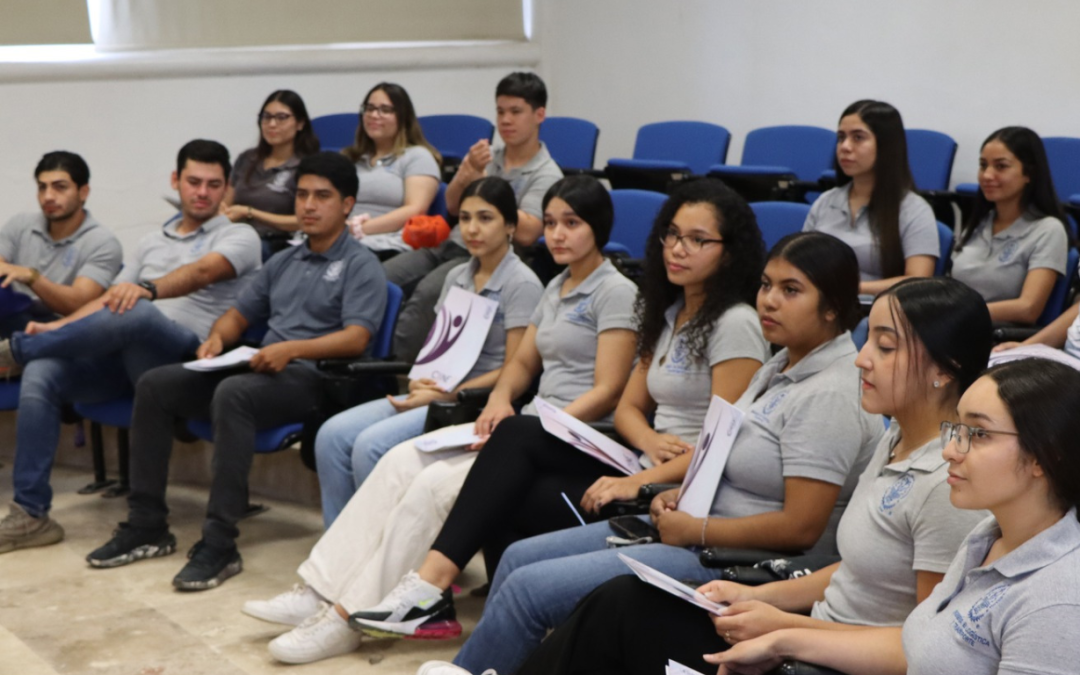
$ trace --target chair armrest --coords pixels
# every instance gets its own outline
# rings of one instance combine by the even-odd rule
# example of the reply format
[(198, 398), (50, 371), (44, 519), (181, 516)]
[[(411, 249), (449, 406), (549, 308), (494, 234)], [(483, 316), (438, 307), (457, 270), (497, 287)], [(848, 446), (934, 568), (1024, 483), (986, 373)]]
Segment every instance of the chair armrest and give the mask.
[(317, 361), (317, 366), (320, 371), (330, 374), (349, 376), (391, 375), (407, 374), (414, 364), (407, 362), (382, 360), (378, 359), (363, 358), (361, 359), (325, 359)]
[(786, 661), (775, 669), (771, 671), (768, 675), (843, 675), (840, 671), (818, 665), (797, 661)]
[(485, 387), (483, 388), (472, 388), (460, 390), (457, 394), (457, 398), (458, 402), (466, 404), (474, 404), (485, 405), (488, 398), (494, 387)]
[(1036, 327), (1032, 327), (1018, 326), (1016, 327), (1000, 327), (993, 329), (992, 337), (995, 344), (1006, 342), (1021, 342), (1035, 335), (1040, 329)]
[(710, 547), (703, 550), (700, 555), (700, 560), (703, 566), (713, 568), (720, 568), (742, 566), (752, 566), (763, 561), (781, 558), (790, 557), (789, 555), (781, 552), (759, 549), (745, 549), (725, 547)]
[(677, 489), (682, 485), (679, 483), (650, 483), (640, 487), (638, 493), (638, 500), (648, 500), (648, 503), (658, 495), (669, 490)]

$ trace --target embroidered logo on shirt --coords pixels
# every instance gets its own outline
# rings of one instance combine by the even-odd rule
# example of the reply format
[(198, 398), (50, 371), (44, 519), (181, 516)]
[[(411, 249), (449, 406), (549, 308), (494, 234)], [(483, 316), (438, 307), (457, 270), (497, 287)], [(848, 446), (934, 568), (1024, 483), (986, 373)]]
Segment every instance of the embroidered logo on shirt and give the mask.
[(1005, 244), (998, 258), (998, 262), (1003, 263), (1008, 263), (1015, 255), (1019, 246), (1019, 241), (1014, 239), (1009, 239)]
[(687, 373), (690, 369), (690, 352), (683, 334), (677, 335), (668, 354), (662, 363), (664, 371), (668, 373), (680, 375)]
[(589, 308), (591, 304), (591, 296), (585, 298), (580, 301), (571, 309), (565, 314), (565, 319), (572, 323), (592, 327), (592, 322), (588, 314)]
[(283, 193), (289, 191), (288, 183), (292, 172), (284, 171), (276, 173), (272, 181), (267, 184), (267, 188), (275, 192)]
[(190, 255), (194, 257), (201, 257), (206, 246), (207, 242), (207, 237), (201, 236), (197, 236), (190, 249)]
[(887, 515), (891, 516), (895, 507), (909, 495), (914, 485), (915, 479), (910, 473), (905, 473), (888, 488), (883, 496), (879, 507), (879, 511)]
[(75, 265), (77, 253), (74, 247), (69, 246), (65, 252), (62, 261), (63, 267), (70, 269)]
[(785, 390), (775, 394), (766, 401), (765, 405), (758, 409), (752, 409), (751, 413), (758, 422), (765, 423), (771, 415), (779, 406), (789, 392)]
[(340, 278), (344, 267), (344, 261), (339, 260), (331, 262), (328, 266), (323, 276), (324, 281), (333, 282)]
[(978, 646), (987, 647), (991, 646), (990, 640), (982, 634), (984, 626), (982, 624), (983, 619), (988, 615), (991, 609), (1003, 600), (1009, 589), (1008, 583), (1002, 583), (990, 589), (983, 597), (973, 604), (965, 616), (955, 609), (953, 613), (953, 622), (952, 626), (959, 638), (972, 647)]

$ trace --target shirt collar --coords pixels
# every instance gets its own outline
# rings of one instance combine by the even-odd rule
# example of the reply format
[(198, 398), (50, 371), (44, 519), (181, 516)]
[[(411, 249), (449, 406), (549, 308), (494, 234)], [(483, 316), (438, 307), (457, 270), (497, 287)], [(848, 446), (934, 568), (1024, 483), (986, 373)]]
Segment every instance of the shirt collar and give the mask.
[[(1077, 519), (1077, 512), (1074, 506), (1056, 523), (1026, 542), (1018, 548), (993, 563), (989, 567), (1010, 578), (1038, 570), (1051, 564), (1080, 547), (1080, 523)], [(1001, 534), (996, 521), (991, 518), (973, 532), (968, 542), (980, 540), (986, 545), (972, 547), (983, 555)], [(981, 560), (974, 564), (980, 564)]]
[(43, 238), (51, 245), (58, 246), (66, 244), (75, 241), (89, 231), (101, 225), (94, 219), (89, 210), (84, 209), (84, 217), (83, 221), (80, 225), (71, 235), (60, 240), (54, 240), (49, 231), (49, 220), (41, 213), (39, 218), (35, 220), (32, 231), (36, 233)]
[(994, 240), (999, 240), (1022, 239), (1032, 232), (1032, 231), (1041, 220), (1041, 218), (1027, 211), (1023, 213), (1008, 227), (996, 234), (993, 233), (993, 222), (995, 214), (992, 210), (986, 217), (986, 226), (985, 230), (989, 239)]
[[(935, 438), (918, 448), (902, 461), (890, 464), (887, 461), (884, 470), (902, 474), (912, 470), (928, 473), (934, 472), (946, 463), (942, 455), (942, 447), (940, 438)], [(900, 427), (893, 421), (890, 430), (892, 436), (889, 443), (890, 451), (898, 444), (901, 439)], [(894, 427), (897, 432), (891, 432)]]
[[(520, 261), (512, 249), (509, 249), (495, 269), (482, 290), (483, 291), (499, 292), (509, 279), (512, 268)], [(478, 258), (472, 257), (468, 263), (467, 272), (469, 280), (473, 278), (479, 269), (480, 262)]]
[[(839, 360), (847, 359), (853, 362), (857, 353), (849, 331), (844, 333), (817, 347), (789, 370), (783, 373), (777, 372), (776, 377), (785, 377), (793, 383), (806, 379), (820, 372)], [(786, 365), (788, 360), (788, 350), (785, 348), (774, 357), (778, 372)]]
[[(551, 160), (551, 156), (543, 141), (540, 141), (540, 147), (536, 154), (524, 165), (515, 169), (522, 174), (526, 174), (534, 172), (539, 169), (542, 165)], [(505, 146), (501, 146), (492, 152), (492, 163), (496, 173), (503, 173), (505, 164)]]
[(300, 251), (299, 255), (301, 259), (306, 260), (313, 258), (320, 258), (332, 261), (342, 259), (345, 255), (350, 241), (353, 241), (351, 235), (346, 228), (326, 251), (319, 253), (312, 251), (309, 246), (309, 242), (305, 240), (303, 244), (299, 245)]
[[(619, 274), (610, 261), (605, 258), (602, 264), (596, 269), (583, 281), (565, 296), (561, 299), (565, 300), (578, 295), (591, 295), (606, 278), (612, 274)], [(569, 277), (570, 272), (568, 268), (561, 273), (556, 277), (557, 287), (561, 287), (562, 283)]]
[[(828, 203), (829, 207), (839, 211), (850, 219), (850, 210), (849, 206), (850, 192), (852, 184), (850, 182), (842, 186), (839, 186), (833, 194), (832, 198)], [(865, 211), (866, 207), (863, 207), (859, 213)]]
[(182, 214), (178, 212), (163, 224), (163, 231), (166, 237), (176, 240), (182, 240), (202, 234), (212, 232), (221, 227), (231, 224), (231, 222), (226, 215), (218, 215), (206, 221), (193, 231), (186, 234), (180, 234), (177, 229), (182, 220)]

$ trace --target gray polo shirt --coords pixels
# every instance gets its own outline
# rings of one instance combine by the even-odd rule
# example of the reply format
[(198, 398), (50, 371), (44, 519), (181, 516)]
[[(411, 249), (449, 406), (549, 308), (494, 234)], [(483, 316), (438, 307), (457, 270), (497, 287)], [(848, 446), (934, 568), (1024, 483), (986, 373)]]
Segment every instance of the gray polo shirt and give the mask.
[(505, 360), (506, 334), (508, 330), (527, 327), (545, 289), (535, 274), (513, 251), (509, 250), (480, 291), (476, 290), (473, 278), (479, 268), (480, 261), (474, 258), (450, 270), (444, 283), (437, 305), (441, 305), (451, 288), (456, 287), (495, 301), (499, 304), (477, 361), (463, 381), (467, 381), (482, 374), (501, 368)]
[[(291, 215), (295, 214), (296, 172), (300, 161), (299, 157), (293, 156), (282, 164), (268, 169), (257, 159), (256, 150), (252, 148), (243, 152), (237, 157), (229, 180), (234, 188), (234, 204), (248, 206), (258, 210), (281, 215)], [(282, 232), (277, 228), (264, 224), (256, 220), (250, 224), (261, 234)]]
[(836, 541), (843, 561), (825, 590), (824, 601), (815, 603), (811, 615), (817, 619), (855, 625), (900, 626), (917, 604), (917, 571), (945, 573), (963, 540), (988, 512), (956, 509), (950, 502), (950, 488), (946, 482), (948, 466), (942, 455), (942, 442), (937, 438), (917, 449), (901, 462), (890, 463), (889, 456), (901, 437), (899, 425), (894, 423), (879, 443), (871, 461), (862, 475), (839, 524)]
[(733, 359), (753, 359), (763, 363), (769, 359), (769, 347), (762, 334), (756, 310), (745, 304), (734, 305), (717, 318), (708, 337), (704, 359), (692, 358), (686, 341), (685, 324), (677, 334), (673, 333), (676, 316), (684, 304), (682, 298), (665, 311), (665, 326), (659, 338), (647, 372), (647, 387), (650, 396), (656, 404), (653, 426), (660, 433), (673, 434), (694, 445), (700, 432), (711, 400), (712, 384), (712, 367), (719, 363)]
[(1074, 507), (1061, 520), (988, 566), (983, 564), (988, 551), (1001, 534), (993, 517), (981, 522), (965, 541), (944, 578), (927, 599), (915, 609), (904, 624), (903, 645), (910, 675), (976, 675), (1007, 674), (1074, 675), (1080, 667), (1080, 642), (1076, 638), (1076, 628), (1080, 623), (1080, 524)]
[[(542, 200), (545, 194), (552, 185), (563, 177), (562, 171), (551, 157), (544, 143), (540, 141), (540, 149), (525, 165), (507, 170), (505, 166), (505, 147), (495, 148), (492, 152), (492, 160), (485, 169), (485, 175), (499, 177), (509, 182), (515, 194), (519, 209), (539, 219), (543, 218)], [(451, 240), (464, 247), (464, 241), (456, 225), (451, 232)]]
[[(78, 276), (87, 278), (104, 288), (108, 287), (121, 267), (123, 257), (121, 245), (113, 234), (98, 223), (87, 209), (82, 225), (72, 234), (61, 240), (54, 240), (49, 233), (47, 218), (41, 213), (25, 213), (14, 216), (0, 230), (0, 257), (12, 264), (35, 268), (45, 277), (56, 284), (71, 285)], [(33, 298), (35, 314), (51, 312), (37, 297), (29, 287), (17, 282), (12, 286), (17, 291)]]
[(270, 258), (262, 270), (239, 296), (235, 307), (250, 324), (267, 321), (269, 329), (262, 342), (264, 346), (284, 341), (312, 339), (342, 330), (345, 326), (362, 326), (374, 337), (381, 326), (387, 303), (386, 279), (382, 266), (372, 252), (361, 245), (345, 230), (325, 253), (313, 253), (307, 243), (295, 246)]
[(1065, 274), (1068, 251), (1068, 238), (1063, 223), (1054, 217), (1037, 218), (1031, 214), (1025, 214), (999, 233), (993, 234), (993, 222), (995, 215), (992, 210), (977, 227), (962, 249), (953, 253), (951, 276), (979, 292), (988, 303), (1018, 298), (1029, 271), (1039, 268), (1049, 268), (1060, 274)]
[[(405, 179), (412, 176), (430, 176), (439, 182), (441, 174), (438, 163), (428, 149), (422, 146), (410, 146), (400, 155), (389, 155), (381, 158), (372, 165), (370, 155), (362, 155), (356, 165), (359, 182), (359, 189), (351, 215), (367, 213), (373, 217), (384, 215), (404, 205), (405, 193)], [(374, 250), (391, 250), (406, 251), (413, 250), (402, 239), (401, 229), (395, 232), (367, 235), (362, 240), (363, 244)]]
[(156, 280), (185, 265), (193, 263), (210, 253), (218, 253), (226, 258), (237, 275), (232, 279), (216, 282), (184, 296), (157, 300), (153, 304), (172, 321), (189, 328), (203, 340), (207, 337), (213, 324), (235, 301), (238, 294), (253, 278), (261, 266), (261, 248), (257, 234), (246, 224), (232, 223), (226, 216), (220, 215), (208, 220), (193, 232), (182, 235), (176, 230), (182, 219), (178, 213), (159, 230), (141, 238), (134, 260), (129, 261), (117, 277), (116, 282), (138, 283), (145, 280)]
[(864, 412), (861, 406), (860, 374), (854, 363), (857, 353), (850, 334), (846, 332), (814, 350), (787, 372), (788, 350), (783, 349), (759, 370), (736, 405), (745, 415), (725, 468), (712, 510), (713, 515), (726, 518), (743, 517), (781, 510), (784, 504), (786, 478), (808, 478), (842, 486), (827, 529), (810, 552), (836, 554), (836, 527), (862, 472), (884, 432), (883, 418)]
[[(569, 275), (569, 269), (562, 272), (548, 284), (530, 320), (537, 328), (535, 343), (544, 365), (537, 394), (558, 407), (565, 407), (594, 386), (598, 336), (604, 331), (617, 329), (634, 330), (633, 306), (637, 291), (635, 285), (615, 269), (610, 261), (606, 260), (565, 297), (560, 298), (561, 286)], [(530, 403), (525, 410), (531, 414), (535, 411)]]
[[(878, 280), (882, 278), (882, 273), (879, 248), (871, 229), (867, 207), (863, 207), (853, 221), (850, 213), (849, 200), (851, 184), (826, 191), (815, 201), (805, 222), (803, 231), (819, 231), (835, 236), (849, 245), (855, 251), (863, 281)], [(899, 227), (904, 259), (922, 255), (938, 258), (941, 252), (936, 220), (931, 208), (925, 199), (910, 191), (901, 202), (899, 217)]]

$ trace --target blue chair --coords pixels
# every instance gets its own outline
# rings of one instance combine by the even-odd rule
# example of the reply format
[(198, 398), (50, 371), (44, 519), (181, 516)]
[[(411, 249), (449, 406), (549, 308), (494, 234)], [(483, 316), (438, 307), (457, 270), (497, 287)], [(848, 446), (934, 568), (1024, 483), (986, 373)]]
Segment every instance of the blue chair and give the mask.
[(353, 144), (360, 121), (359, 113), (340, 113), (320, 116), (311, 119), (312, 129), (319, 139), (322, 150), (326, 151), (337, 152)]
[(750, 207), (754, 211), (757, 221), (767, 251), (772, 249), (780, 239), (787, 235), (801, 232), (810, 210), (810, 205), (797, 202), (771, 201), (750, 203)]
[(587, 120), (573, 117), (552, 117), (546, 118), (540, 127), (539, 138), (546, 146), (549, 153), (564, 173), (589, 171), (593, 169), (599, 133), (597, 125)]
[(610, 159), (605, 172), (614, 189), (648, 189), (664, 193), (672, 179), (678, 180), (690, 174), (704, 174), (710, 165), (725, 162), (731, 135), (726, 128), (711, 123), (691, 121), (670, 121), (644, 125), (638, 130), (632, 159)]
[(867, 341), (868, 339), (868, 317), (863, 317), (852, 331), (851, 334), (856, 349), (860, 351)]
[(944, 191), (948, 188), (957, 147), (956, 141), (946, 134), (937, 131), (918, 129), (906, 129), (909, 165), (918, 191)]
[(445, 164), (460, 164), (467, 154), (471, 146), (481, 139), (493, 139), (494, 125), (486, 119), (471, 115), (447, 114), (445, 115), (431, 115), (419, 117), (419, 122), (426, 140), (440, 152)]
[[(709, 167), (708, 174), (722, 179), (749, 201), (763, 201), (786, 195), (783, 188), (789, 188), (792, 181), (815, 182), (832, 166), (836, 142), (836, 131), (819, 127), (799, 125), (783, 125), (756, 129), (747, 134), (740, 166), (717, 164)], [(802, 193), (792, 193), (789, 197), (802, 199)]]
[(1069, 290), (1077, 274), (1078, 264), (1080, 264), (1080, 253), (1074, 248), (1070, 248), (1068, 253), (1066, 270), (1065, 274), (1059, 277), (1052, 289), (1043, 312), (1037, 320), (1036, 325), (1040, 327), (1048, 325), (1060, 316), (1066, 308)]
[(941, 222), (937, 222), (940, 248), (940, 253), (935, 266), (935, 276), (944, 276), (951, 265), (951, 255), (954, 239), (954, 231)]
[(429, 207), (428, 215), (440, 215), (449, 222), (449, 215), (446, 200), (446, 195), (447, 183), (440, 181), (437, 194)]
[(652, 230), (654, 222), (662, 206), (667, 200), (666, 195), (651, 191), (626, 189), (610, 191), (614, 212), (613, 226), (611, 237), (617, 244), (627, 251), (630, 258), (643, 260), (645, 253), (646, 240)]

